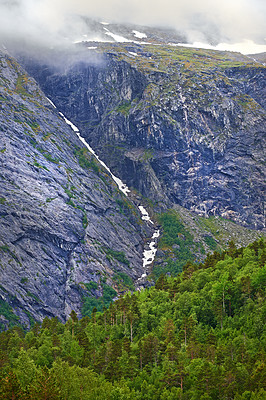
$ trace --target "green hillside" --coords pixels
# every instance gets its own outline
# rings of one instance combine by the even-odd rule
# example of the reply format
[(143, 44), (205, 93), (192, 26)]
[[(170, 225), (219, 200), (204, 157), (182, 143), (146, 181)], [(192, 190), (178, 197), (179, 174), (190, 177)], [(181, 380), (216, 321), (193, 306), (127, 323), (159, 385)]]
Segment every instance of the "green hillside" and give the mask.
[(208, 253), (225, 251), (232, 240), (238, 248), (246, 246), (256, 240), (260, 240), (261, 237), (265, 238), (265, 232), (248, 229), (229, 220), (218, 216), (202, 217), (176, 204), (175, 208), (156, 215), (157, 222), (161, 228), (161, 233), (159, 241), (159, 252), (157, 253), (151, 277), (158, 278), (160, 274), (164, 274), (168, 273), (174, 276), (182, 272), (183, 266), (188, 262), (202, 262)]
[(52, 399), (113, 400), (117, 399), (208, 400), (230, 399), (239, 400), (262, 400), (266, 399), (265, 350), (266, 346), (265, 323), (266, 252), (265, 241), (261, 239), (245, 248), (237, 249), (232, 241), (227, 251), (207, 256), (203, 264), (188, 263), (181, 274), (174, 278), (161, 275), (154, 287), (119, 299), (102, 313), (94, 309), (91, 316), (78, 320), (74, 312), (64, 326), (55, 318), (51, 319), (45, 318), (41, 326), (36, 324), (28, 333), (17, 327), (0, 334), (0, 350), (1, 378), (0, 399)]

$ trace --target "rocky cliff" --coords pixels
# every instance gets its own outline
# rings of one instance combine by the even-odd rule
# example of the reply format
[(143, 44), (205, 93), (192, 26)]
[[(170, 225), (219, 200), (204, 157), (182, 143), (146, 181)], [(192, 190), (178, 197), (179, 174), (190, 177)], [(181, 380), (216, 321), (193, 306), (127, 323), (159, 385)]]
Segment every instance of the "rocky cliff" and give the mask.
[[(74, 52), (48, 53), (38, 61), (24, 54), (20, 58), (30, 75), (6, 52), (0, 52), (0, 128), (1, 132), (0, 155), (1, 162), (0, 209), (1, 220), (0, 243), (0, 329), (18, 321), (26, 326), (47, 316), (56, 316), (65, 321), (73, 308), (79, 316), (89, 315), (94, 306), (101, 308), (120, 292), (150, 283), (146, 274), (153, 267), (153, 278), (164, 272), (178, 273), (188, 260), (202, 260), (209, 251), (223, 249), (231, 238), (240, 246), (253, 241), (260, 234), (240, 227), (226, 219), (257, 229), (264, 229), (263, 193), (264, 179), (265, 67), (237, 53), (225, 53), (176, 47), (133, 44), (99, 44), (92, 46), (85, 43), (77, 47)], [(128, 197), (122, 193), (109, 171), (90, 149), (89, 143), (106, 163), (132, 190)], [(145, 206), (162, 227), (155, 264), (151, 264), (158, 235), (157, 228), (141, 213), (140, 204)], [(143, 264), (143, 249), (146, 260)]]
[(82, 304), (93, 296), (111, 298), (128, 287), (144, 273), (142, 258), (144, 241), (154, 233), (150, 223), (142, 220), (140, 210), (119, 189), (109, 173), (88, 150), (52, 104), (41, 91), (33, 78), (29, 77), (16, 61), (6, 53), (0, 51), (0, 129), (1, 133), (0, 156), (1, 161), (0, 206), (1, 223), (0, 240), (0, 302), (1, 326), (7, 326), (8, 320), (14, 323), (18, 321), (27, 325), (46, 316), (56, 316), (65, 322), (73, 308), (80, 316)]
[(144, 196), (163, 206), (178, 204), (203, 216), (219, 215), (245, 226), (261, 230), (265, 228), (264, 200), (265, 170), (264, 164), (265, 150), (265, 66), (248, 57), (235, 53), (177, 47), (134, 44), (112, 44), (95, 43), (93, 48), (88, 42), (79, 45), (86, 50), (88, 61), (96, 53), (102, 56), (100, 64), (91, 65), (87, 62), (78, 62), (64, 71), (23, 59), (26, 67), (36, 78), (45, 92), (66, 115), (78, 125), (83, 136), (101, 156), (129, 186), (135, 188)]

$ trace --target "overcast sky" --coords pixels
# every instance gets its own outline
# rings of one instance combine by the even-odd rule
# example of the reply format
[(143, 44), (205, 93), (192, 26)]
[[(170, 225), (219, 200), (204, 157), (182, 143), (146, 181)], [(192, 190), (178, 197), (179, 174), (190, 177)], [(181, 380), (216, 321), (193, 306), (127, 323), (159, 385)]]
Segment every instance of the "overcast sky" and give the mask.
[(73, 38), (83, 27), (78, 15), (84, 15), (106, 21), (123, 22), (129, 22), (147, 25), (155, 25), (173, 27), (180, 31), (186, 32), (188, 39), (192, 42), (206, 42), (206, 30), (220, 42), (231, 44), (245, 42), (264, 45), (264, 47), (257, 47), (258, 51), (266, 51), (265, 30), (266, 0), (149, 0), (0, 0), (0, 36), (23, 37), (27, 40), (34, 40), (40, 43), (46, 43), (50, 45), (53, 41), (60, 41), (65, 35), (66, 31), (71, 32)]

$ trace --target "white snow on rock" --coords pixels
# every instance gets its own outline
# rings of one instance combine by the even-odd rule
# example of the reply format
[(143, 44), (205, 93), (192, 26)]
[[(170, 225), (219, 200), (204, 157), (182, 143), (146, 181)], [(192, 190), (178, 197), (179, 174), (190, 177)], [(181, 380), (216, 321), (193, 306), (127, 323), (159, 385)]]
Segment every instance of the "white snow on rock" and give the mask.
[[(144, 250), (143, 255), (143, 268), (146, 268), (147, 265), (151, 264), (154, 260), (157, 250), (156, 246), (156, 242), (153, 240), (149, 243), (149, 248), (148, 250)], [(158, 238), (160, 234), (160, 230), (156, 230), (153, 235), (152, 238), (152, 239)]]
[[(148, 246), (148, 250), (144, 249), (143, 254), (143, 264), (144, 274), (138, 279), (139, 281), (147, 276), (146, 267), (151, 264), (154, 260), (157, 251), (155, 238), (156, 239), (160, 236), (160, 232), (159, 230), (155, 230), (152, 237), (151, 241)], [(138, 207), (142, 215), (142, 219), (151, 223), (154, 224), (154, 223), (151, 219), (147, 211), (144, 207), (140, 205)]]
[(148, 221), (153, 224), (154, 224), (149, 215), (146, 209), (142, 206), (138, 206), (139, 209), (142, 215), (142, 220), (144, 220)]
[(98, 49), (97, 48), (97, 46), (89, 46), (91, 47), (87, 47), (87, 49), (92, 50)]
[(140, 39), (147, 38), (147, 35), (144, 33), (138, 32), (140, 31), (132, 30), (132, 32), (135, 36), (136, 37)]
[(158, 230), (156, 230), (153, 235), (152, 238), (153, 239), (158, 238), (160, 235), (160, 231)]
[(101, 21), (103, 22), (99, 22), (103, 25), (109, 25), (109, 23), (107, 22)]
[[(112, 174), (112, 173), (105, 163), (101, 160), (100, 160), (98, 156), (95, 152), (89, 145), (86, 141), (80, 134), (79, 129), (69, 120), (65, 117), (63, 113), (59, 112), (59, 113), (67, 124), (69, 125), (76, 134), (80, 140), (87, 148), (96, 158), (99, 162), (110, 174), (112, 178), (118, 186), (119, 190), (123, 192), (127, 197), (130, 192), (129, 188), (119, 179), (119, 178)], [(143, 263), (143, 269), (144, 271), (141, 276), (138, 280), (139, 281), (147, 276), (147, 266), (151, 264), (154, 260), (157, 251), (156, 244), (157, 241), (155, 239), (159, 238), (160, 234), (160, 230), (155, 230), (151, 239), (151, 241), (148, 246), (148, 250), (144, 250), (142, 259)], [(138, 207), (142, 215), (142, 219), (148, 221), (153, 224), (154, 224), (149, 215), (147, 211), (142, 205)], [(56, 107), (48, 97), (47, 99), (55, 108)]]
[[(153, 263), (157, 251), (156, 244), (157, 241), (155, 239), (159, 238), (160, 234), (160, 230), (155, 230), (151, 239), (151, 241), (148, 245), (148, 249), (144, 249), (142, 261), (143, 261), (143, 268), (145, 272), (142, 274), (140, 278), (138, 278), (138, 281), (140, 281), (147, 276), (147, 266)], [(138, 207), (142, 215), (142, 219), (151, 222), (153, 225), (154, 223), (151, 219), (147, 211), (143, 206)]]
[(55, 104), (47, 97), (46, 98), (54, 108), (56, 108)]
[(104, 33), (107, 35), (111, 37), (117, 42), (130, 42), (130, 41), (122, 36), (114, 34), (111, 32), (106, 28), (104, 28), (106, 32)]
[(59, 112), (59, 113), (63, 118), (67, 124), (71, 126), (72, 130), (76, 132), (79, 132), (79, 129), (70, 121), (65, 117), (63, 113)]
[(130, 54), (134, 56), (139, 56), (137, 53), (129, 51), (129, 55)]
[(67, 124), (71, 126), (72, 129), (77, 135), (81, 141), (96, 158), (99, 162), (110, 174), (112, 178), (116, 183), (118, 186), (119, 190), (125, 194), (127, 196), (130, 191), (128, 187), (117, 177), (114, 175), (103, 161), (99, 159), (98, 155), (95, 152), (89, 145), (86, 141), (80, 134), (79, 129), (70, 121), (60, 112), (59, 113), (63, 118)]

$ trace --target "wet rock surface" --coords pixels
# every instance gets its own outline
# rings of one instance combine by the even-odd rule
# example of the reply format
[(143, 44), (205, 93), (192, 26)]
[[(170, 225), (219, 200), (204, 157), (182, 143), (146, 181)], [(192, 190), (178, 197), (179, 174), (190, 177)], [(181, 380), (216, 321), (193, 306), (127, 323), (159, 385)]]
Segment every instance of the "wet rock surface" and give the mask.
[(48, 67), (43, 74), (43, 66), (26, 60), (25, 65), (38, 81), (43, 89), (63, 112), (78, 125), (82, 135), (98, 153), (101, 157), (127, 184), (161, 205), (178, 204), (203, 216), (218, 215), (236, 222), (244, 226), (261, 230), (265, 228), (264, 203), (265, 168), (263, 162), (265, 155), (265, 67), (252, 59), (237, 53), (167, 47), (145, 46), (130, 44), (98, 44), (98, 51), (102, 53), (102, 62), (95, 65), (80, 63), (63, 72)]
[[(17, 322), (17, 318), (27, 326), (34, 320), (41, 320), (46, 316), (56, 316), (64, 322), (73, 308), (80, 317), (84, 298), (103, 295), (105, 285), (115, 288), (118, 293), (133, 287), (144, 287), (151, 284), (146, 275), (157, 265), (167, 265), (164, 250), (158, 249), (154, 263), (143, 264), (143, 249), (148, 257), (150, 251), (155, 250), (152, 237), (159, 227), (144, 219), (139, 207), (144, 205), (150, 214), (170, 208), (177, 209), (198, 245), (199, 236), (203, 241), (210, 233), (207, 228), (202, 230), (202, 220), (181, 207), (185, 207), (201, 216), (221, 216), (242, 225), (260, 230), (264, 229), (265, 137), (265, 66), (236, 53), (224, 53), (201, 50), (127, 44), (99, 44), (93, 58), (82, 44), (82, 57), (63, 54), (53, 63), (38, 62), (24, 55), (20, 58), (30, 75), (34, 76), (38, 83), (26, 73), (16, 61), (5, 52), (0, 52), (0, 158), (1, 162), (0, 183), (0, 270), (0, 305), (5, 312), (1, 314), (0, 324), (7, 326), (9, 321)], [(114, 173), (133, 190), (128, 197), (121, 192), (108, 171), (87, 149), (59, 112), (77, 126), (82, 136)], [(237, 229), (228, 225), (224, 231), (222, 240), (225, 244), (239, 234)], [(126, 285), (120, 283), (123, 276), (129, 278)], [(56, 109), (46, 97), (44, 93), (55, 103)], [(255, 237), (251, 230), (248, 241)]]
[(27, 325), (34, 320), (41, 320), (46, 316), (56, 316), (64, 322), (73, 308), (80, 317), (83, 298), (90, 295), (86, 288), (86, 283), (95, 282), (94, 295), (99, 297), (102, 293), (102, 283), (115, 287), (114, 275), (123, 272), (134, 281), (143, 274), (142, 255), (144, 238), (152, 235), (152, 230), (146, 222), (142, 220), (140, 211), (128, 197), (121, 193), (110, 175), (85, 147), (41, 91), (33, 78), (29, 77), (16, 61), (6, 53), (0, 51), (0, 128), (1, 134), (0, 153), (1, 167), (0, 182), (0, 214), (1, 218), (0, 243), (0, 302), (9, 305), (13, 319), (20, 318), (20, 322)]

